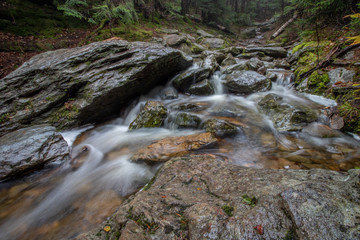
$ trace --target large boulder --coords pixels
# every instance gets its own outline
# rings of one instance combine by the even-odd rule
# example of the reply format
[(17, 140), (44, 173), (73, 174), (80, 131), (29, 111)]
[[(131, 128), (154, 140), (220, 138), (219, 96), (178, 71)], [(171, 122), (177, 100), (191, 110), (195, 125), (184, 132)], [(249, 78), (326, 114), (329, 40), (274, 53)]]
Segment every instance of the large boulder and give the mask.
[(69, 159), (69, 148), (66, 142), (60, 134), (55, 132), (55, 128), (47, 125), (32, 126), (34, 127), (25, 128), (6, 134), (0, 138), (0, 181), (6, 178), (26, 173), (26, 172), (43, 167), (45, 163), (54, 162), (62, 163), (61, 162)]
[(0, 81), (0, 116), (2, 120), (0, 124), (0, 134), (32, 124), (48, 123), (60, 128), (68, 128), (87, 123), (100, 122), (117, 113), (133, 98), (147, 92), (151, 88), (168, 80), (174, 75), (187, 68), (192, 64), (192, 60), (185, 58), (180, 51), (169, 48), (165, 48), (158, 44), (137, 42), (130, 43), (122, 40), (114, 39), (105, 41), (93, 43), (82, 47), (52, 51), (40, 54), (32, 58)]
[[(251, 169), (230, 165), (212, 155), (193, 155), (180, 157), (167, 162), (152, 181), (143, 190), (138, 192), (121, 206), (116, 214), (105, 224), (95, 229), (92, 233), (84, 234), (76, 239), (144, 239), (174, 239), (178, 238), (197, 239), (332, 239), (360, 239), (358, 218), (360, 218), (359, 182), (360, 170), (351, 170), (347, 172), (337, 172), (318, 169), (306, 170), (287, 170)], [(108, 233), (102, 230), (106, 226), (111, 226), (112, 231)]]
[(172, 35), (168, 35), (165, 37), (165, 41), (167, 45), (171, 47), (178, 46), (181, 44), (186, 42), (187, 38), (186, 36), (182, 35), (174, 34), (170, 34)]
[(331, 86), (337, 82), (352, 82), (354, 77), (356, 74), (354, 71), (348, 70), (344, 68), (337, 68), (328, 72), (328, 74), (330, 81), (330, 82), (326, 85)]
[(271, 87), (271, 80), (264, 76), (254, 71), (236, 71), (225, 76), (225, 87), (228, 91), (233, 93), (248, 94), (255, 93), (253, 92), (265, 91), (269, 90)]
[(199, 29), (198, 31), (197, 29), (197, 34), (201, 37), (210, 38), (214, 38), (214, 35), (211, 34), (201, 29)]
[(129, 130), (137, 129), (142, 128), (152, 128), (159, 127), (163, 126), (165, 120), (167, 116), (167, 110), (164, 105), (160, 102), (154, 101), (147, 101), (145, 105), (136, 118), (129, 126)]

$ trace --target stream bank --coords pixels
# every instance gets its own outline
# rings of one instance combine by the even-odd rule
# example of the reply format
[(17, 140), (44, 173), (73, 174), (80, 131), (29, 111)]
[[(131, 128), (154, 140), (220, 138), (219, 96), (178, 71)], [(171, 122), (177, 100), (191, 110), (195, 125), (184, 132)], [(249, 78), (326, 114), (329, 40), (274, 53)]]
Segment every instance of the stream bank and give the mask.
[[(353, 169), (359, 165), (359, 141), (330, 123), (336, 113), (327, 116), (327, 109), (336, 106), (335, 101), (309, 94), (300, 94), (292, 89), (295, 78), (286, 59), (288, 51), (280, 46), (242, 46), (223, 48), (219, 40), (208, 34), (200, 52), (190, 58), (177, 50), (152, 43), (129, 43), (116, 38), (78, 48), (48, 52), (37, 56), (3, 79), (1, 88), (3, 104), (10, 107), (3, 109), (2, 140), (29, 125), (52, 124), (58, 127), (63, 137), (71, 148), (64, 150), (63, 159), (41, 172), (18, 178), (34, 168), (18, 171), (15, 180), (1, 182), (1, 237), (5, 239), (59, 239), (64, 238), (87, 239), (113, 239), (224, 238), (267, 239), (271, 238), (314, 239), (353, 239), (359, 237), (359, 170)], [(181, 43), (172, 45), (177, 48), (190, 44), (180, 35), (174, 34), (165, 44), (172, 44), (177, 39)], [(8, 142), (2, 141), (1, 152), (16, 148)], [(40, 149), (44, 149), (49, 138), (44, 138), (40, 144)], [(115, 211), (115, 215), (107, 222), (101, 223)], [(29, 157), (23, 157), (18, 163), (26, 163)], [(53, 127), (49, 131), (45, 136), (53, 136)], [(98, 126), (82, 124), (96, 122)], [(39, 154), (40, 159), (50, 154)], [(95, 231), (82, 234), (91, 228)], [(9, 169), (16, 169), (17, 163)], [(42, 161), (37, 168), (44, 166)], [(158, 161), (167, 161), (164, 165)]]

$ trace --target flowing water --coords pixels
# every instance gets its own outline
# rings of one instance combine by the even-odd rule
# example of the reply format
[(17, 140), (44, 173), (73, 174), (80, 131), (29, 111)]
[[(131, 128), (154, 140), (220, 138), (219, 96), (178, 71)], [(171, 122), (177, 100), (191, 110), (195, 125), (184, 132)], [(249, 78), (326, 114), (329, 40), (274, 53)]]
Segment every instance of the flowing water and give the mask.
[(319, 111), (318, 122), (325, 121), (321, 113), (323, 108), (337, 104), (331, 100), (311, 95), (299, 94), (291, 89), (291, 72), (284, 70), (273, 70), (278, 76), (278, 80), (269, 92), (256, 93), (246, 97), (224, 93), (221, 81), (221, 73), (216, 71), (211, 80), (216, 88), (215, 95), (205, 97), (181, 95), (176, 99), (168, 100), (160, 100), (159, 93), (163, 87), (157, 88), (131, 105), (120, 117), (100, 126), (86, 126), (82, 128), (62, 133), (72, 150), (72, 160), (58, 167), (46, 169), (18, 181), (0, 183), (0, 239), (8, 240), (23, 239), (69, 239), (98, 225), (114, 212), (124, 199), (140, 189), (150, 180), (161, 165), (159, 164), (150, 166), (143, 163), (134, 163), (129, 160), (133, 153), (157, 140), (172, 136), (190, 135), (202, 131), (194, 129), (180, 129), (173, 123), (168, 120), (163, 128), (128, 131), (128, 126), (135, 118), (143, 104), (148, 100), (162, 101), (169, 111), (171, 116), (179, 112), (182, 107), (187, 107), (189, 112), (198, 116), (203, 120), (213, 118), (225, 120), (239, 127), (237, 135), (224, 138), (215, 147), (196, 151), (200, 153), (209, 153), (219, 155), (226, 163), (253, 168), (294, 169), (322, 168), (340, 171), (360, 166), (360, 143), (350, 135), (342, 134), (337, 137), (327, 138), (319, 138), (300, 131), (278, 131), (270, 119), (258, 110), (257, 102), (268, 93), (274, 93), (282, 97), (287, 104), (301, 104)]

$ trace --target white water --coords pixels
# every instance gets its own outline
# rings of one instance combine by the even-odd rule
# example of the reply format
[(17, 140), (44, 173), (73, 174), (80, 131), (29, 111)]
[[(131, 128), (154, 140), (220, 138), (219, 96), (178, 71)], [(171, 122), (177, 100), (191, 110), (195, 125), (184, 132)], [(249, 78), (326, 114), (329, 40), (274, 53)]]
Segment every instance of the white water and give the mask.
[[(53, 221), (60, 221), (68, 216), (76, 203), (90, 199), (106, 190), (114, 191), (119, 197), (124, 197), (136, 191), (147, 183), (161, 165), (150, 166), (143, 163), (134, 163), (129, 160), (133, 153), (139, 149), (157, 140), (172, 136), (189, 135), (200, 131), (190, 129), (178, 130), (171, 124), (166, 125), (169, 129), (162, 128), (128, 131), (128, 126), (135, 118), (143, 104), (148, 100), (158, 100), (159, 87), (147, 95), (140, 98), (138, 102), (132, 104), (123, 116), (99, 127), (89, 130), (92, 126), (62, 133), (64, 137), (72, 148), (72, 161), (63, 165), (48, 177), (38, 180), (30, 188), (48, 186), (42, 195), (31, 198), (31, 205), (14, 211), (11, 216), (1, 221), (0, 232), (0, 239), (8, 240), (19, 239), (32, 239), (26, 235), (38, 227)], [(223, 117), (239, 125), (239, 134), (231, 139), (227, 139), (219, 144), (219, 149), (207, 149), (202, 152), (213, 153), (228, 159), (230, 163), (242, 166), (258, 168), (268, 167), (275, 168), (292, 168), (302, 166), (288, 161), (280, 165), (280, 160), (285, 158), (287, 154), (300, 155), (314, 152), (325, 156), (324, 161), (334, 155), (338, 158), (344, 155), (336, 164), (348, 161), (351, 155), (345, 156), (345, 151), (355, 154), (359, 154), (359, 142), (350, 136), (342, 135), (336, 138), (324, 138), (312, 137), (302, 132), (284, 133), (277, 130), (271, 120), (260, 113), (257, 107), (257, 102), (268, 93), (274, 93), (282, 97), (285, 104), (299, 104), (318, 109), (324, 106), (333, 106), (333, 101), (308, 94), (304, 95), (295, 92), (288, 87), (291, 82), (291, 75), (287, 70), (284, 75), (279, 71), (275, 71), (278, 76), (278, 80), (269, 92), (256, 93), (246, 97), (226, 94), (221, 83), (220, 73), (216, 71), (211, 80), (215, 87), (215, 95), (203, 97), (180, 95), (178, 99), (163, 101), (166, 107), (174, 114), (178, 113), (177, 106), (191, 103), (200, 105), (200, 109), (192, 111), (203, 120), (215, 117)], [(73, 146), (76, 136), (85, 134), (80, 144)], [(286, 149), (279, 152), (278, 148)], [(16, 201), (26, 201), (20, 198)]]

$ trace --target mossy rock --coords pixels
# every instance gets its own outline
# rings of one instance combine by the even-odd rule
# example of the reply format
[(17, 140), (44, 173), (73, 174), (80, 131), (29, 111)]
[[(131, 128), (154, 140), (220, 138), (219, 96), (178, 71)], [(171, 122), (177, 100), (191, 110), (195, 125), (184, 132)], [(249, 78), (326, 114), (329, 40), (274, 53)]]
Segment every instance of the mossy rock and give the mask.
[(214, 136), (222, 137), (235, 135), (238, 131), (238, 128), (234, 125), (226, 121), (217, 119), (209, 119), (204, 123), (204, 127), (206, 131), (212, 133), (216, 135)]
[(144, 107), (137, 116), (135, 120), (130, 124), (129, 129), (130, 130), (142, 128), (152, 128), (159, 127), (163, 126), (165, 118), (167, 117), (167, 110), (162, 103), (155, 101), (147, 101)]
[(199, 126), (201, 122), (201, 118), (196, 115), (188, 113), (182, 112), (177, 114), (174, 120), (174, 122), (178, 128), (190, 128), (197, 129)]

